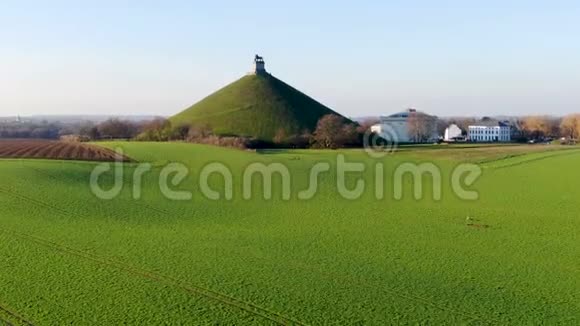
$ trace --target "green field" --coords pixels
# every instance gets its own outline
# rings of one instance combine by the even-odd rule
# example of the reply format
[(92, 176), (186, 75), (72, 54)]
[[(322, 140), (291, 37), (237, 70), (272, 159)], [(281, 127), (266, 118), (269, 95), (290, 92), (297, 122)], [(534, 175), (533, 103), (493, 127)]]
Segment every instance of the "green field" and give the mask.
[[(120, 196), (111, 200), (96, 199), (89, 187), (90, 173), (98, 163), (31, 160), (0, 160), (0, 321), (15, 324), (53, 325), (180, 324), (185, 325), (306, 324), (311, 325), (466, 324), (579, 324), (580, 316), (580, 149), (543, 146), (422, 149), (407, 148), (378, 160), (385, 165), (385, 199), (376, 200), (374, 168), (377, 161), (359, 150), (329, 151), (270, 151), (258, 153), (179, 143), (118, 143), (101, 144), (124, 149), (124, 153), (140, 162), (151, 162), (154, 170), (144, 175), (142, 199), (132, 199), (133, 171), (139, 166), (133, 162), (124, 164), (125, 186)], [(320, 176), (318, 193), (310, 200), (298, 200), (297, 192), (307, 188), (311, 166), (321, 161), (335, 166), (337, 154), (344, 154), (349, 162), (364, 162), (365, 193), (355, 201), (342, 198), (336, 191), (337, 174), (333, 170)], [(253, 162), (282, 163), (291, 171), (292, 199), (283, 201), (281, 185), (276, 184), (271, 201), (257, 195), (246, 201), (242, 195), (242, 172)], [(411, 178), (406, 179), (403, 200), (393, 199), (392, 173), (402, 162), (434, 162), (443, 174), (442, 200), (434, 200), (428, 186), (422, 200), (414, 200)], [(209, 200), (199, 190), (199, 171), (210, 162), (221, 162), (232, 170), (234, 182), (233, 200)], [(168, 162), (183, 162), (192, 172), (178, 188), (194, 192), (191, 201), (166, 200), (159, 188), (159, 171)], [(479, 163), (484, 173), (471, 188), (480, 192), (478, 201), (459, 200), (451, 189), (449, 180), (452, 169), (464, 161)], [(210, 184), (217, 189), (224, 186), (221, 178), (212, 175)], [(346, 179), (352, 188), (361, 174), (351, 173)], [(261, 194), (262, 185), (253, 183), (254, 194)], [(112, 183), (112, 176), (108, 174), (105, 183)]]

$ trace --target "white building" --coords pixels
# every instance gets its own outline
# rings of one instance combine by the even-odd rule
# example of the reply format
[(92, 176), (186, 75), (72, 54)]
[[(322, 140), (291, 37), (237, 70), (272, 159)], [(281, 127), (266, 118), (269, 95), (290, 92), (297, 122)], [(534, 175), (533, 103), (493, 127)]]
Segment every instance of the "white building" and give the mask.
[(418, 111), (414, 109), (408, 109), (405, 111), (400, 112), (387, 116), (380, 116), (380, 123), (371, 127), (371, 131), (380, 135), (384, 138), (390, 141), (394, 141), (400, 143), (407, 143), (416, 141), (409, 131), (409, 118), (416, 114), (423, 119), (421, 123), (430, 130), (424, 130), (428, 134), (426, 138), (429, 141), (433, 141), (438, 138), (436, 126), (436, 122), (437, 118)]
[(462, 130), (455, 124), (451, 124), (450, 126), (445, 129), (444, 140), (445, 141), (453, 141), (460, 137), (462, 137)]
[(487, 122), (483, 121), (477, 124), (468, 126), (468, 138), (470, 141), (481, 142), (507, 142), (511, 141), (511, 129), (510, 125), (506, 122), (496, 121), (491, 121)]

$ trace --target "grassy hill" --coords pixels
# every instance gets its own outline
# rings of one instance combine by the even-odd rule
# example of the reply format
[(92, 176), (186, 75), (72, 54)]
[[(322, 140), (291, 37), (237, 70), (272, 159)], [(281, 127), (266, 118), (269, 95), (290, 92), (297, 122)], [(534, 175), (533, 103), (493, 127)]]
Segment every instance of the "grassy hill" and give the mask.
[[(141, 162), (153, 162), (153, 170), (144, 174), (142, 199), (132, 199), (134, 163), (125, 164), (123, 194), (112, 200), (98, 200), (88, 188), (91, 172), (98, 163), (0, 159), (0, 322), (44, 324), (179, 324), (190, 325), (219, 324), (240, 325), (289, 324), (383, 325), (390, 324), (539, 324), (577, 324), (580, 320), (579, 229), (580, 179), (580, 150), (553, 151), (538, 159), (538, 152), (514, 157), (486, 148), (405, 151), (384, 158), (386, 197), (377, 201), (374, 191), (374, 163), (363, 151), (274, 151), (262, 154), (183, 143), (160, 143), (112, 142), (105, 146), (124, 148), (126, 154)], [(398, 164), (411, 161), (436, 163), (445, 175), (442, 201), (413, 200), (413, 189), (407, 186), (403, 200), (392, 199), (392, 173)], [(363, 162), (368, 168), (361, 174), (346, 174), (350, 188), (362, 177), (368, 186), (359, 200), (345, 200), (336, 193), (336, 169), (320, 175), (317, 195), (309, 200), (297, 200), (296, 193), (309, 187), (308, 172), (317, 162), (335, 162), (337, 154), (345, 154), (349, 162)], [(242, 199), (242, 171), (252, 162), (275, 162), (285, 164), (292, 174), (292, 200), (282, 201), (280, 181), (276, 179), (273, 200), (263, 200), (260, 180), (256, 177), (256, 196), (249, 200)], [(481, 194), (478, 201), (460, 201), (450, 190), (449, 172), (465, 156), (481, 162), (483, 155), (501, 165), (486, 161), (483, 174), (473, 187)], [(199, 173), (207, 163), (224, 162), (234, 173), (234, 195), (232, 201), (206, 199), (199, 191)], [(176, 189), (193, 191), (193, 200), (171, 201), (162, 196), (159, 187), (160, 169), (166, 162), (179, 162), (187, 166), (191, 173)], [(225, 181), (219, 176), (209, 178), (212, 188), (222, 193)], [(473, 227), (465, 223), (468, 215), (478, 223), (490, 227)], [(111, 189), (113, 177), (103, 179), (103, 188)]]
[(269, 75), (247, 75), (212, 94), (170, 119), (173, 124), (209, 124), (217, 134), (248, 136), (269, 141), (275, 136), (279, 129), (283, 129), (286, 135), (300, 134), (305, 130), (314, 131), (318, 120), (326, 114), (339, 114), (273, 76)]

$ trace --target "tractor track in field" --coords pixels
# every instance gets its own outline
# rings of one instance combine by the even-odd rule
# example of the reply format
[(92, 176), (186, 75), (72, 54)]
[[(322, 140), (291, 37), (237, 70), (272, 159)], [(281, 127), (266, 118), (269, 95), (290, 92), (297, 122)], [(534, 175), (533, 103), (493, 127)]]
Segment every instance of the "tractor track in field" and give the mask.
[[(201, 295), (220, 302), (223, 304), (233, 306), (283, 325), (307, 325), (306, 323), (289, 318), (275, 312), (272, 312), (248, 302), (243, 301), (215, 291), (192, 285), (177, 279), (131, 266), (124, 263), (97, 256), (89, 253), (34, 236), (8, 230), (3, 230), (7, 233), (20, 238), (31, 241), (43, 246), (79, 257), (104, 265), (111, 267), (158, 282), (173, 286), (181, 289), (188, 293)], [(410, 294), (402, 293), (395, 289), (382, 289), (392, 294), (397, 297), (412, 301), (473, 320), (479, 321), (485, 323), (485, 319), (477, 315), (440, 305), (427, 298)], [(341, 279), (347, 282), (352, 282), (368, 287), (379, 290), (374, 284), (357, 280), (341, 275), (327, 272), (323, 272), (317, 269), (299, 264), (293, 263), (294, 266), (310, 272), (315, 272), (336, 279)], [(42, 207), (51, 209), (65, 215), (72, 216), (75, 214), (49, 204), (19, 194), (11, 193), (0, 187), (0, 193), (5, 193), (12, 197), (32, 203)], [(272, 314), (277, 317), (273, 318), (265, 316), (265, 313)], [(282, 322), (276, 318), (283, 318)]]
[(341, 280), (348, 284), (352, 284), (352, 283), (377, 291), (384, 291), (393, 295), (393, 296), (412, 301), (434, 308), (438, 310), (451, 313), (475, 321), (482, 322), (486, 324), (501, 324), (501, 320), (496, 320), (488, 317), (484, 318), (480, 316), (439, 304), (430, 299), (415, 295), (388, 287), (379, 287), (373, 283), (340, 274), (321, 270), (318, 268), (304, 264), (301, 262), (295, 260), (291, 262), (292, 266), (309, 272), (313, 272), (329, 278), (332, 280)]
[(10, 230), (3, 229), (3, 232), (18, 238), (61, 252), (91, 261), (100, 265), (110, 267), (135, 275), (180, 289), (191, 294), (200, 295), (218, 302), (222, 304), (235, 307), (255, 315), (265, 318), (282, 325), (307, 325), (305, 323), (266, 309), (245, 301), (240, 300), (218, 292), (197, 286), (192, 285), (177, 279), (131, 266), (125, 263), (101, 257), (48, 240), (31, 235)]
[[(394, 289), (389, 288), (383, 289), (387, 292), (399, 298), (416, 302), (439, 310), (444, 311), (476, 321), (485, 322), (486, 318), (438, 304), (427, 298), (402, 292)], [(336, 279), (341, 279), (348, 283), (353, 282), (366, 287), (377, 289), (376, 285), (342, 275), (325, 271), (321, 271), (311, 266), (306, 266), (302, 264), (294, 262), (294, 266), (309, 272), (314, 272)], [(55, 206), (21, 195), (15, 194), (15, 197), (20, 196), (22, 200), (29, 200), (34, 203), (70, 216), (74, 216), (75, 214), (67, 211)], [(61, 180), (56, 176), (50, 173), (34, 167), (28, 166), (23, 167), (30, 169), (51, 179), (60, 182)], [(171, 213), (144, 203), (135, 203), (136, 206), (140, 206), (168, 216), (174, 216)], [(294, 321), (293, 324), (304, 325), (302, 322)], [(184, 283), (184, 282), (174, 279), (171, 281), (176, 282)], [(150, 273), (146, 271), (141, 270), (141, 273)], [(0, 193), (4, 190), (0, 186)], [(495, 320), (491, 319), (492, 322), (500, 322)], [(156, 274), (152, 274), (163, 277), (162, 275)]]
[[(306, 323), (256, 305), (252, 303), (235, 298), (228, 295), (185, 282), (172, 277), (152, 272), (129, 265), (123, 262), (113, 260), (95, 255), (35, 236), (6, 229), (0, 229), (5, 233), (24, 240), (61, 252), (91, 261), (100, 265), (113, 268), (163, 284), (172, 286), (192, 295), (196, 295), (205, 297), (225, 305), (237, 308), (252, 314), (269, 320), (281, 325), (309, 325)], [(74, 214), (50, 204), (42, 202), (0, 187), (0, 192), (17, 199), (22, 200), (41, 207), (51, 209), (63, 214), (70, 216)]]
[[(166, 216), (171, 217), (175, 216), (175, 214), (173, 214), (167, 211), (147, 204), (143, 202), (136, 201), (132, 201), (131, 203), (136, 206), (143, 207), (149, 210), (162, 214)], [(22, 166), (24, 167), (34, 171), (39, 174), (43, 175), (53, 180), (58, 182), (62, 182), (63, 181), (56, 176), (52, 174), (41, 169), (36, 168), (31, 166)]]
[[(34, 324), (17, 313), (7, 308), (1, 304), (0, 305), (0, 313), (3, 313), (13, 318), (18, 321), (19, 324), (24, 325), (30, 326), (34, 326)], [(1, 317), (0, 316), (0, 321), (4, 322), (6, 324), (11, 326), (14, 325), (11, 321), (6, 320)]]
[[(495, 170), (503, 169), (526, 164), (533, 163), (539, 161), (556, 157), (578, 154), (580, 151), (574, 147), (570, 149), (558, 150), (553, 150), (544, 152), (532, 153), (526, 153), (505, 157), (500, 158), (492, 160), (482, 161), (477, 163), (485, 168), (489, 168)], [(541, 153), (545, 155), (535, 157), (527, 158), (525, 157), (532, 155)], [(509, 162), (509, 160), (516, 160), (513, 162)], [(504, 163), (507, 161), (509, 163)]]
[[(471, 320), (486, 323), (499, 323), (500, 321), (488, 317), (484, 318), (474, 314), (438, 304), (430, 299), (397, 290), (390, 288), (381, 288), (385, 291), (399, 298), (416, 302), (426, 306), (429, 306), (438, 310), (449, 312), (453, 314), (467, 318)], [(320, 270), (297, 262), (293, 262), (294, 267), (297, 267), (306, 271), (313, 272), (335, 279), (341, 279), (349, 283), (353, 282), (362, 286), (378, 290), (380, 289), (374, 284), (356, 279), (343, 275)], [(49, 208), (64, 214), (71, 216), (76, 214), (67, 211), (55, 206), (21, 195), (14, 196), (21, 196), (23, 200), (28, 200), (44, 207)], [(169, 212), (143, 203), (136, 202), (134, 206), (140, 206), (168, 216), (175, 216)], [(26, 166), (25, 167), (56, 181), (61, 181), (58, 177), (50, 173), (34, 167)], [(167, 277), (174, 282), (179, 282), (183, 284), (185, 282)], [(293, 324), (304, 325), (304, 323), (296, 321), (292, 321)], [(143, 273), (150, 273), (144, 270), (139, 270)], [(0, 193), (4, 190), (0, 186)], [(161, 277), (165, 277), (161, 275), (152, 273)], [(270, 318), (260, 315), (260, 316), (273, 320)], [(235, 300), (239, 299), (231, 298)]]
[[(176, 215), (167, 211), (147, 204), (143, 202), (137, 201), (129, 201), (130, 204), (138, 207), (142, 207), (155, 212), (159, 213), (168, 217), (173, 217)], [(38, 202), (39, 205), (58, 211), (69, 216), (77, 216), (82, 214), (65, 211), (56, 206), (41, 202), (38, 201), (33, 198), (21, 195), (15, 194), (15, 196), (22, 196), (24, 200), (29, 200), (33, 202)], [(63, 182), (58, 177), (50, 173), (40, 169), (30, 166), (23, 165), (22, 167), (26, 168), (57, 182)], [(2, 192), (2, 188), (0, 188), (0, 192)], [(5, 191), (8, 189), (4, 189)]]

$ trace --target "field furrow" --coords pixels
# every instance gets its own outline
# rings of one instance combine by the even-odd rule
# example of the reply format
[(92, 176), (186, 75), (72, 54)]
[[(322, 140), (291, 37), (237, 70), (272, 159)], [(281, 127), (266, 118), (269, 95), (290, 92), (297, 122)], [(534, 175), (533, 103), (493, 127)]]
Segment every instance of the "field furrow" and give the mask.
[(247, 312), (251, 313), (282, 325), (307, 325), (306, 323), (266, 309), (251, 303), (234, 298), (230, 296), (197, 286), (192, 285), (177, 279), (128, 265), (124, 263), (101, 257), (48, 240), (34, 236), (5, 229), (0, 231), (22, 239), (28, 240), (45, 247), (91, 261), (102, 266), (118, 269), (127, 273), (171, 286), (179, 289), (193, 295), (200, 295), (214, 300), (219, 303), (230, 306), (236, 307)]
[(27, 153), (35, 148), (39, 147), (34, 145), (27, 143), (19, 147), (14, 147), (10, 149), (12, 150), (7, 151), (6, 155), (7, 157), (16, 158), (26, 157), (28, 156), (24, 154)]
[(1, 304), (0, 305), (0, 322), (3, 322), (2, 321), (7, 325), (17, 325), (30, 326), (34, 326), (34, 324), (30, 321), (23, 317), (19, 314)]
[(36, 154), (36, 157), (49, 157), (49, 153), (54, 149), (52, 148), (56, 148), (61, 145), (60, 144), (56, 142), (52, 143), (51, 143), (44, 145), (46, 146), (37, 146), (39, 150), (38, 151)]
[[(81, 143), (34, 140), (5, 140), (0, 142), (0, 158), (27, 158), (48, 159), (71, 160), (108, 161), (115, 161), (117, 157), (116, 153), (112, 150), (88, 144)], [(129, 162), (131, 159), (123, 155), (122, 161)]]

